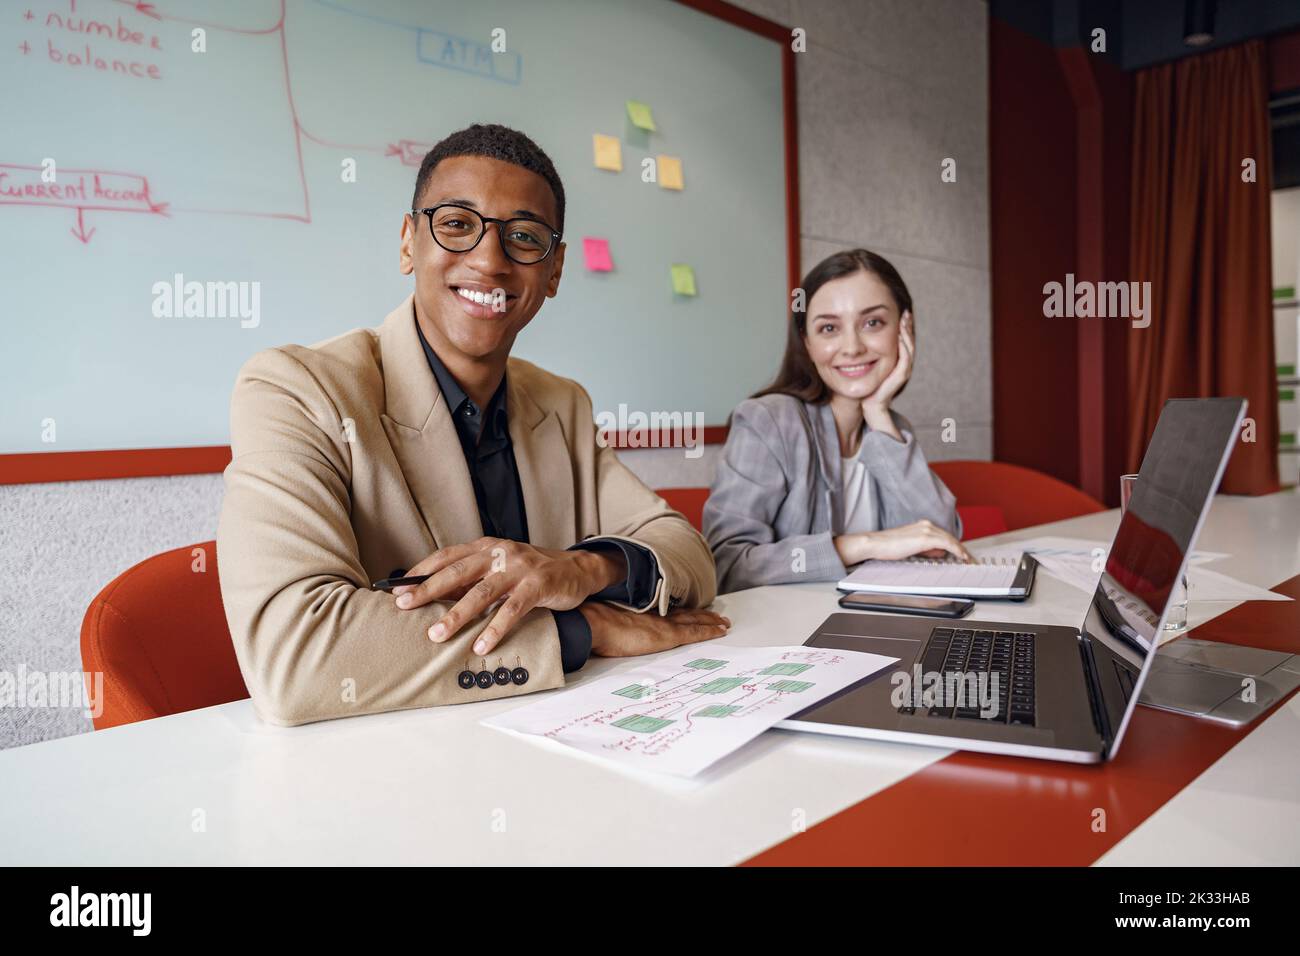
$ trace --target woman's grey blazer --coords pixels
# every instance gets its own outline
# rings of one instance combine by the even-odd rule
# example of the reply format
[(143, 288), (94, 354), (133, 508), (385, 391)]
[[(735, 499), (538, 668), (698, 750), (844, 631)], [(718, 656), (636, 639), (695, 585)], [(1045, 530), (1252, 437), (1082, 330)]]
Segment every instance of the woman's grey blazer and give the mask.
[[(813, 405), (789, 395), (773, 394), (743, 401), (733, 413), (729, 433), (703, 513), (703, 531), (715, 557), (719, 593), (772, 584), (840, 580), (848, 573), (832, 543), (834, 529), (842, 528), (843, 481), (838, 437), (830, 404)], [(960, 537), (954, 496), (929, 468), (908, 420), (890, 410), (903, 442), (867, 429), (858, 452), (872, 480), (880, 528), (886, 529), (926, 519)]]

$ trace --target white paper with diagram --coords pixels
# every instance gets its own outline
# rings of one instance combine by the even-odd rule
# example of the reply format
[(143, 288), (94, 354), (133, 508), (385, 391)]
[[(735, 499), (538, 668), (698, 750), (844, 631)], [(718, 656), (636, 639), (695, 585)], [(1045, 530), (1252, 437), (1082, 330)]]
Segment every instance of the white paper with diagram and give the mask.
[(693, 776), (779, 722), (892, 665), (898, 659), (867, 653), (797, 646), (751, 647), (709, 645), (690, 649), (559, 692), (483, 721), (485, 725), (524, 735), (540, 736), (619, 763), (681, 776)]

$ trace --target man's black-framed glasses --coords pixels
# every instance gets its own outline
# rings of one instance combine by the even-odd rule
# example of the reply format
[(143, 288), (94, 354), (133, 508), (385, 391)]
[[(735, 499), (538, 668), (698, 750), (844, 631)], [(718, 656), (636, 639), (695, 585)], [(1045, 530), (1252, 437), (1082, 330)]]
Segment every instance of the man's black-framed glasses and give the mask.
[(414, 215), (427, 215), (433, 239), (443, 248), (452, 252), (463, 253), (474, 249), (485, 234), (488, 223), (496, 223), (499, 242), (506, 256), (518, 264), (535, 264), (546, 258), (562, 236), (543, 221), (528, 218), (500, 219), (483, 216), (475, 210), (458, 205), (442, 204), (437, 206), (411, 210)]

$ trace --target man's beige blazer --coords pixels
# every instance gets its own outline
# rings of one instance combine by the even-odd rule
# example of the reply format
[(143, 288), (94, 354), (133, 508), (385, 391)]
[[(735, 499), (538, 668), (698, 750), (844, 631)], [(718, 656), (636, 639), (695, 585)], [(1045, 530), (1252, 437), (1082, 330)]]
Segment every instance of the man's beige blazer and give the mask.
[[(391, 594), (369, 590), (369, 583), (411, 566), (440, 548), (482, 537), (475, 496), (456, 430), (417, 335), (410, 297), (376, 329), (357, 329), (309, 347), (290, 345), (256, 353), (240, 370), (231, 400), (232, 463), (227, 467), (217, 543), (221, 593), (237, 657), (257, 713), (269, 723), (287, 725), (384, 711), (467, 702), (563, 686), (559, 641), (551, 610), (536, 609), (485, 659), (472, 654), (472, 643), (488, 619), (483, 615), (449, 642), (434, 644), (426, 631), (451, 605), (445, 602), (401, 612)], [(652, 601), (640, 611), (705, 606), (714, 599), (716, 584), (711, 551), (690, 524), (636, 478), (609, 447), (598, 445), (590, 398), (580, 385), (512, 357), (507, 370), (507, 414), (532, 545), (560, 550), (592, 536), (626, 538), (652, 551), (663, 578)], [(502, 669), (527, 671), (527, 680), (462, 687), (461, 674)]]

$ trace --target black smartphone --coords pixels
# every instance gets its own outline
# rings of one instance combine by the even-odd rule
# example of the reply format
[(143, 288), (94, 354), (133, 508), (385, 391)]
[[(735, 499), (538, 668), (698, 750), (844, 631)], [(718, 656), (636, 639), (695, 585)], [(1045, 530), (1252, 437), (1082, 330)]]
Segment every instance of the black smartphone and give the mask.
[(843, 594), (838, 602), (841, 607), (851, 610), (884, 612), (953, 618), (963, 617), (971, 611), (975, 604), (974, 599), (853, 592)]

